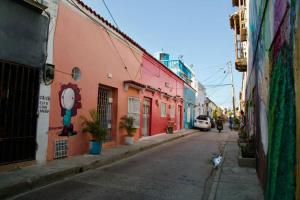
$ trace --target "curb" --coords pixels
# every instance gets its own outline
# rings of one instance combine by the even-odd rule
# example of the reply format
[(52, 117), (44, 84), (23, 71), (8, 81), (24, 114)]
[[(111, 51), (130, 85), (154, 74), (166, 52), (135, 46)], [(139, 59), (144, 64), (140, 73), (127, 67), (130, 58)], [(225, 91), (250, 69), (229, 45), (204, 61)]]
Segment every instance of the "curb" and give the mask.
[(55, 172), (47, 174), (40, 176), (33, 177), (10, 186), (4, 188), (0, 188), (0, 199), (3, 199), (15, 196), (22, 193), (27, 192), (32, 190), (55, 182), (63, 179), (64, 178), (84, 172), (93, 169), (105, 166), (121, 160), (132, 156), (144, 151), (148, 150), (163, 144), (191, 135), (199, 131), (197, 130), (193, 130), (185, 134), (179, 135), (173, 138), (170, 138), (160, 142), (139, 147), (135, 149), (129, 150), (114, 156), (104, 159), (96, 160), (88, 164), (78, 166), (65, 169)]
[(219, 182), (222, 169), (223, 163), (225, 159), (225, 155), (227, 148), (227, 142), (224, 147), (224, 151), (222, 152), (223, 158), (223, 162), (222, 160), (220, 167), (219, 165), (219, 169), (216, 172), (210, 192), (208, 198), (208, 200), (215, 200), (216, 195)]

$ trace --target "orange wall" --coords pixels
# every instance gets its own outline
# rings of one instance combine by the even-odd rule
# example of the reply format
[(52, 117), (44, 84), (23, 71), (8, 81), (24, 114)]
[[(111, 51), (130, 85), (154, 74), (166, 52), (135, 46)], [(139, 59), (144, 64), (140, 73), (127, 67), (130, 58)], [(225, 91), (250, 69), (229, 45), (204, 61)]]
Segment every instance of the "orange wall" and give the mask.
[[(69, 155), (76, 155), (86, 153), (88, 148), (89, 135), (80, 132), (79, 121), (79, 116), (83, 115), (87, 116), (90, 109), (96, 109), (97, 105), (98, 85), (101, 84), (110, 86), (117, 90), (117, 112), (114, 112), (116, 120), (128, 112), (127, 97), (132, 96), (138, 97), (139, 93), (136, 89), (131, 89), (125, 92), (123, 86), (123, 80), (130, 80), (129, 72), (132, 78), (137, 75), (135, 80), (139, 81), (141, 77), (139, 72), (140, 62), (134, 56), (129, 48), (122, 42), (112, 36), (112, 39), (124, 61), (128, 69), (128, 73), (124, 68), (124, 65), (105, 30), (104, 30), (66, 2), (60, 0), (57, 21), (54, 39), (54, 62), (56, 70), (55, 75), (55, 79), (51, 86), (50, 125), (48, 139), (48, 160), (53, 159), (53, 155), (54, 141), (63, 137), (57, 135), (61, 130), (62, 122), (61, 109), (59, 99), (59, 93), (61, 85), (69, 83), (76, 84), (80, 89), (81, 100), (82, 108), (78, 109), (77, 115), (71, 118), (74, 125), (74, 129), (79, 132), (77, 135), (68, 137), (69, 147)], [(81, 68), (81, 79), (78, 81), (73, 80), (70, 74), (74, 66)], [(123, 138), (117, 134), (119, 128), (116, 128), (115, 138), (118, 144)], [(108, 72), (113, 74), (111, 80), (107, 76)], [(141, 60), (140, 54), (136, 57)], [(124, 130), (120, 132), (124, 135)], [(118, 126), (118, 122), (114, 123)]]

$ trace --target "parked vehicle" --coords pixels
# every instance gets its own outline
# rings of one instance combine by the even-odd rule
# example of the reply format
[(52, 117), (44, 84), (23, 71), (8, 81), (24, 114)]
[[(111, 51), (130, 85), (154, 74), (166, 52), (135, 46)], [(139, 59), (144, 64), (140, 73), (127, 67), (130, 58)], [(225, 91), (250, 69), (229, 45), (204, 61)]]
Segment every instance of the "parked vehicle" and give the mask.
[(204, 115), (200, 115), (195, 119), (194, 123), (194, 127), (197, 128), (205, 130), (210, 130), (211, 126), (211, 121), (209, 117)]

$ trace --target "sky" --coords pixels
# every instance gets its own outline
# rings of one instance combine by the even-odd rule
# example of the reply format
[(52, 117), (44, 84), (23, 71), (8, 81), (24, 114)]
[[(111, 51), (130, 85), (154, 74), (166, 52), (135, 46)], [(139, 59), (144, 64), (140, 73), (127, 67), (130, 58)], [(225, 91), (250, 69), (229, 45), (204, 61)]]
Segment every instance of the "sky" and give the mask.
[[(231, 0), (129, 0), (123, 1), (107, 0), (105, 1), (119, 28), (144, 48), (151, 54), (162, 50), (170, 55), (170, 59), (177, 59), (181, 54), (184, 62), (191, 66), (192, 63), (197, 79), (207, 88), (207, 96), (213, 100), (218, 106), (225, 107), (232, 107), (232, 94), (230, 86), (216, 87), (212, 87), (211, 85), (231, 83), (231, 74), (228, 73), (227, 63), (231, 60), (235, 88), (236, 106), (238, 105), (239, 93), (241, 86), (241, 81), (242, 73), (235, 70), (234, 63), (235, 58), (234, 43), (234, 34), (229, 25), (229, 15), (235, 11), (231, 4)], [(103, 17), (114, 24), (110, 16), (108, 11), (105, 7), (102, 0), (83, 0), (86, 4), (92, 8)]]

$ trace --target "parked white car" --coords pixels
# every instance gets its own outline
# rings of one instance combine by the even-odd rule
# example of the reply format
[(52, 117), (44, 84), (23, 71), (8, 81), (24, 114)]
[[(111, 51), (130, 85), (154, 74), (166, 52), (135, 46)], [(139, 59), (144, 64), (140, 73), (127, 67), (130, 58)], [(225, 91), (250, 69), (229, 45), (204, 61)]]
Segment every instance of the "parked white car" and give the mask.
[(195, 119), (194, 123), (194, 127), (197, 128), (205, 130), (210, 130), (211, 128), (211, 123), (210, 118), (204, 115), (200, 115)]

